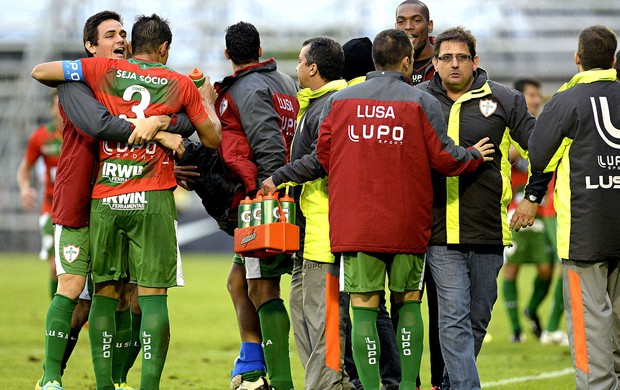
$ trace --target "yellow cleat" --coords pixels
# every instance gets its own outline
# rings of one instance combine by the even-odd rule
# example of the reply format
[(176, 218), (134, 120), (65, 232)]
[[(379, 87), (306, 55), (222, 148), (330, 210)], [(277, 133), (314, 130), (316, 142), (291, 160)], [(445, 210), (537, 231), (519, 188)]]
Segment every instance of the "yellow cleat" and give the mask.
[(41, 390), (63, 390), (63, 389), (58, 382), (54, 380), (55, 381), (48, 381), (42, 388), (41, 386)]
[(127, 384), (128, 383), (124, 382), (120, 384), (115, 384), (115, 389), (126, 390), (137, 390)]

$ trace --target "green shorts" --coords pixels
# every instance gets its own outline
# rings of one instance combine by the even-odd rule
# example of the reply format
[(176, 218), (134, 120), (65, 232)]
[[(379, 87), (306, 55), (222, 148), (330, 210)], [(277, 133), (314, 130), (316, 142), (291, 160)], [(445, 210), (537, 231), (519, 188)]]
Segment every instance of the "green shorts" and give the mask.
[(389, 279), (389, 289), (396, 292), (421, 291), (423, 286), (423, 279), (425, 268), (425, 255), (372, 253), (355, 252), (343, 254), (344, 264), (344, 288), (346, 292), (355, 292), (362, 293), (367, 292), (384, 291), (386, 273)]
[(73, 228), (60, 225), (55, 225), (54, 238), (55, 258), (57, 275), (66, 274), (86, 276), (90, 273), (90, 240), (88, 227), (77, 228)]
[(55, 255), (54, 240), (54, 227), (52, 223), (51, 215), (48, 213), (44, 213), (39, 216), (39, 225), (41, 232), (41, 249), (38, 257), (42, 260), (46, 260), (50, 258)]
[(545, 231), (546, 227), (541, 218), (536, 218), (533, 226), (521, 230), (517, 232), (513, 232), (513, 246), (506, 249), (506, 263), (511, 264), (547, 264), (552, 263), (556, 260), (555, 249), (548, 233)]
[(243, 257), (238, 254), (234, 254), (232, 263), (244, 265), (246, 270), (246, 279), (258, 279), (276, 277), (292, 273), (293, 263), (292, 256), (290, 255), (279, 254), (266, 258), (260, 259), (253, 257)]
[(94, 283), (98, 283), (126, 278), (130, 275), (141, 287), (164, 288), (185, 285), (177, 239), (177, 214), (173, 192), (168, 190), (131, 193), (102, 199), (93, 199), (91, 206), (91, 214), (92, 270)]

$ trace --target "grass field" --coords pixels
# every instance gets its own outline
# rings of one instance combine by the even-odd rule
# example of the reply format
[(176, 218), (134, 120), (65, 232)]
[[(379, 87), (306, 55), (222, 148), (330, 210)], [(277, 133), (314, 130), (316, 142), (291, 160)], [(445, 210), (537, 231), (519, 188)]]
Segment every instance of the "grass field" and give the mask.
[[(224, 390), (229, 388), (229, 374), (233, 360), (238, 353), (239, 339), (234, 312), (225, 285), (230, 259), (229, 255), (185, 254), (184, 265), (187, 287), (174, 289), (169, 292), (169, 309), (171, 320), (171, 343), (161, 385), (161, 389), (213, 389)], [(40, 377), (43, 357), (44, 321), (49, 301), (48, 292), (47, 265), (37, 259), (36, 254), (21, 254), (1, 253), (0, 258), (0, 376), (2, 389), (32, 389), (36, 380)], [(541, 346), (530, 333), (526, 343), (514, 346), (507, 341), (510, 333), (504, 308), (500, 298), (496, 305), (489, 331), (493, 339), (484, 345), (478, 360), (483, 388), (514, 389), (575, 389), (569, 349), (561, 346)], [(95, 389), (87, 333), (83, 332), (70, 361), (63, 380), (65, 389)], [(303, 371), (293, 342), (291, 346), (291, 358), (296, 389), (303, 389)], [(522, 293), (527, 292), (534, 271), (532, 267), (526, 267), (521, 271), (519, 288)], [(424, 354), (421, 372), (424, 390), (430, 389), (428, 354)], [(138, 359), (129, 377), (129, 384), (138, 385), (140, 363)], [(290, 278), (283, 278), (283, 292), (287, 295)], [(541, 312), (546, 312), (548, 298)]]

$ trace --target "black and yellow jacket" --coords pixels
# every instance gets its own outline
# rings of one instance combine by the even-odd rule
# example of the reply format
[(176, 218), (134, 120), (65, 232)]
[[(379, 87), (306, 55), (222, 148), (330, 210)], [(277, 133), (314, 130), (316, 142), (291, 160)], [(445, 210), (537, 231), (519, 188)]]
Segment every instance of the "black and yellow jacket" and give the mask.
[(554, 198), (558, 225), (558, 253), (560, 258), (583, 261), (599, 261), (620, 256), (620, 153), (620, 84), (616, 80), (616, 71), (612, 69), (604, 70), (596, 69), (578, 73), (546, 104), (539, 118), (529, 142), (532, 170), (550, 172), (557, 170)]
[[(449, 98), (438, 73), (429, 81), (418, 86), (438, 99), (442, 107), (442, 111), (448, 124), (448, 136), (454, 140), (456, 144), (465, 147), (471, 147), (484, 137), (488, 137), (495, 146), (494, 160), (486, 163), (475, 172), (453, 177), (447, 177), (433, 174), (433, 224), (430, 245), (464, 244), (469, 245), (511, 245), (512, 239), (508, 224), (507, 210), (512, 194), (510, 176), (509, 148), (512, 144), (523, 156), (527, 157), (528, 141), (536, 120), (528, 111), (524, 97), (518, 92), (501, 84), (488, 80), (486, 71), (478, 67), (474, 75), (474, 81), (470, 89), (455, 102)], [(526, 190), (540, 197), (544, 195), (547, 181), (536, 177), (531, 177)]]

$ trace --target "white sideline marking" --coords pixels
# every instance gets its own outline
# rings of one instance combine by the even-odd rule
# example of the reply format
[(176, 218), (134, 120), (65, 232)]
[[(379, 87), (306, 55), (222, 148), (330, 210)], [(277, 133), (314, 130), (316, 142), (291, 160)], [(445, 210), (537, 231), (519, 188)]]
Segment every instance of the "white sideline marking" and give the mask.
[(567, 368), (562, 370), (535, 375), (511, 378), (492, 382), (481, 383), (482, 388), (503, 386), (508, 384), (538, 380), (558, 377), (574, 373), (574, 368)]

